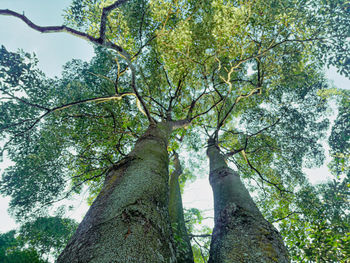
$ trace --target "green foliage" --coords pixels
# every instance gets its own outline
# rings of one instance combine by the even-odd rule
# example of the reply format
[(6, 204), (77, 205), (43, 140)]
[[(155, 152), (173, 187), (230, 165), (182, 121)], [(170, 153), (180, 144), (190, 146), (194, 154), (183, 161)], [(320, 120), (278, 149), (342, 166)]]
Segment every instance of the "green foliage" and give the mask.
[(202, 226), (203, 217), (201, 211), (195, 208), (185, 209), (184, 212), (186, 227), (191, 239), (192, 249), (195, 263), (206, 263), (209, 258), (209, 248), (210, 246), (212, 229), (206, 226)]
[(350, 10), (349, 8), (350, 4), (348, 0), (336, 0), (332, 1), (326, 0), (319, 0), (317, 1), (309, 1), (309, 4), (304, 7), (306, 9), (308, 25), (309, 24), (315, 25), (315, 31), (321, 33), (319, 37), (324, 37), (327, 41), (319, 41), (316, 43), (319, 49), (315, 48), (315, 55), (325, 62), (328, 66), (331, 65), (336, 67), (339, 73), (350, 78), (350, 43), (349, 39), (350, 29)]
[(15, 236), (15, 231), (11, 231), (0, 235), (0, 263), (15, 263), (13, 262), (21, 263), (46, 263), (47, 261), (42, 260), (36, 251), (30, 248), (24, 248), (19, 240)]
[[(20, 219), (39, 206), (50, 204), (54, 200), (67, 195), (66, 187), (69, 182), (71, 186), (68, 193), (79, 192), (85, 182), (96, 179), (91, 185), (91, 192), (95, 193), (101, 186), (100, 177), (106, 172), (107, 168), (122, 157), (121, 153), (128, 150), (128, 144), (136, 140), (132, 137), (138, 133), (140, 123), (124, 114), (128, 110), (131, 114), (136, 107), (127, 98), (124, 102), (110, 101), (101, 101), (82, 104), (78, 103), (89, 99), (109, 96), (114, 93), (114, 87), (108, 79), (108, 73), (116, 66), (108, 64), (112, 59), (109, 53), (100, 49), (95, 50), (98, 54), (89, 64), (74, 60), (66, 65), (61, 80), (47, 80), (42, 73), (35, 68), (35, 59), (28, 54), (8, 52), (3, 46), (1, 50), (2, 79), (0, 90), (5, 97), (1, 102), (0, 132), (4, 138), (9, 138), (1, 152), (7, 151), (10, 159), (16, 163), (13, 167), (8, 167), (3, 175), (0, 190), (2, 194), (14, 196), (10, 205), (17, 208), (13, 211)], [(120, 82), (122, 90), (123, 78)], [(103, 135), (99, 132), (104, 129)], [(99, 76), (107, 76), (106, 79)]]
[[(106, 40), (121, 47), (131, 54), (128, 62), (124, 55), (99, 47), (94, 48), (96, 55), (89, 63), (73, 60), (65, 65), (61, 79), (48, 79), (36, 67), (36, 57), (23, 52), (9, 52), (2, 46), (0, 50), (0, 134), (6, 141), (2, 149), (15, 164), (4, 172), (1, 180), (0, 193), (13, 197), (10, 206), (18, 219), (40, 216), (36, 209), (74, 193), (79, 193), (84, 185), (90, 188), (89, 204), (98, 195), (109, 168), (125, 156), (149, 124), (138, 105), (140, 99), (154, 121), (175, 120), (191, 120), (191, 126), (174, 131), (169, 142), (169, 152), (184, 149), (191, 154), (184, 163), (185, 173), (180, 179), (181, 187), (201, 173), (207, 135), (217, 134), (218, 141), (251, 190), (255, 192), (256, 201), (269, 219), (283, 218), (296, 208), (302, 212), (281, 223), (282, 233), (290, 235), (286, 240), (296, 260), (322, 260), (318, 257), (335, 260), (347, 253), (343, 233), (348, 226), (340, 220), (344, 201), (339, 189), (346, 190), (349, 161), (349, 101), (343, 98), (329, 141), (334, 158), (331, 167), (337, 178), (333, 186), (327, 185), (314, 188), (308, 185), (302, 169), (321, 165), (325, 159), (320, 141), (325, 138), (328, 125), (325, 113), (327, 105), (327, 85), (321, 69), (332, 64), (343, 74), (349, 76), (349, 1), (299, 0), (214, 1), (138, 0), (128, 2), (111, 11), (106, 22)], [(115, 2), (110, 0), (74, 0), (65, 13), (66, 24), (98, 38), (103, 8)], [(47, 249), (48, 240), (55, 239), (57, 250), (63, 243), (64, 232), (57, 233), (51, 228), (41, 229), (50, 222), (41, 216), (42, 223), (28, 223), (21, 233), (40, 251)], [(210, 239), (197, 243), (193, 238), (193, 251), (197, 262), (206, 262)], [(189, 231), (193, 232), (202, 219), (198, 210), (191, 210), (185, 214)], [(203, 234), (209, 234), (210, 230), (203, 228)], [(135, 101), (135, 91), (140, 93)], [(33, 240), (34, 232), (39, 238)]]
[(54, 217), (39, 217), (34, 221), (28, 222), (22, 226), (19, 231), (19, 239), (30, 247), (35, 249), (40, 255), (49, 254), (54, 255), (52, 256), (57, 257), (64, 248), (72, 235), (76, 229), (78, 224), (74, 220), (66, 218)]
[(350, 122), (349, 124), (350, 115), (349, 111), (350, 107), (350, 92), (343, 90), (339, 97), (338, 115), (332, 128), (331, 136), (329, 138), (329, 144), (331, 148), (330, 153), (333, 158), (330, 167), (334, 174), (339, 177), (343, 174), (347, 174), (350, 170)]
[(335, 180), (324, 185), (312, 186), (307, 186), (298, 193), (297, 200), (297, 213), (292, 214), (289, 218), (282, 221), (279, 225), (282, 235), (284, 235), (286, 243), (289, 249), (292, 259), (298, 262), (347, 262), (350, 254), (349, 246), (350, 242), (350, 223), (348, 213), (350, 206), (348, 201), (348, 197), (350, 193), (349, 178), (339, 181)]
[(40, 217), (32, 221), (28, 222), (21, 226), (18, 231), (13, 230), (3, 234), (0, 234), (0, 263), (11, 263), (15, 262), (22, 263), (40, 263), (49, 262), (44, 259), (50, 257), (56, 258), (66, 245), (71, 236), (76, 229), (78, 224), (72, 219), (57, 217)]
[(284, 219), (278, 224), (282, 234), (288, 247), (293, 260), (297, 262), (347, 262), (350, 254), (349, 248), (350, 240), (349, 201), (348, 199), (350, 192), (348, 160), (347, 156), (349, 147), (348, 143), (349, 139), (347, 132), (349, 129), (348, 114), (349, 99), (347, 91), (339, 91), (335, 95), (339, 96), (339, 101), (338, 116), (332, 128), (331, 135), (329, 138), (330, 151), (332, 158), (330, 165), (331, 171), (335, 179), (326, 183), (315, 186), (304, 183), (299, 189), (287, 206), (280, 203), (273, 213), (273, 218), (279, 218)]

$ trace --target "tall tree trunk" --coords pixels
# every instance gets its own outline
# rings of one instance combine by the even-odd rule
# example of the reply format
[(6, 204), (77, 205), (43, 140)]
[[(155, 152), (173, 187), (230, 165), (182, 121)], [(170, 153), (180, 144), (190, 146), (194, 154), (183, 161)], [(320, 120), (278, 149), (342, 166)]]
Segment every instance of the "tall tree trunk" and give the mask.
[(170, 176), (169, 185), (169, 209), (170, 221), (172, 226), (174, 238), (175, 239), (177, 263), (192, 263), (194, 262), (190, 239), (188, 235), (184, 219), (183, 207), (182, 202), (181, 193), (178, 179), (182, 172), (182, 168), (178, 158), (178, 154), (175, 152), (174, 159), (174, 163), (175, 169)]
[(224, 156), (220, 152), (219, 148), (215, 144), (214, 140), (210, 139), (208, 142), (208, 148), (207, 152), (210, 162), (210, 183), (212, 187), (214, 196), (214, 219), (215, 223), (210, 248), (210, 254), (209, 263), (233, 263), (243, 262), (256, 263), (275, 262), (282, 263), (289, 262), (288, 252), (285, 247), (281, 236), (271, 223), (264, 219), (247, 190), (240, 179), (239, 175), (227, 166)]
[(151, 126), (138, 140), (133, 151), (110, 171), (105, 180), (103, 188), (92, 205), (67, 246), (58, 259), (57, 263), (110, 263), (124, 263), (147, 262), (151, 263), (170, 262), (176, 262), (169, 220), (168, 203), (168, 159), (167, 144), (172, 127), (167, 123), (160, 123)]

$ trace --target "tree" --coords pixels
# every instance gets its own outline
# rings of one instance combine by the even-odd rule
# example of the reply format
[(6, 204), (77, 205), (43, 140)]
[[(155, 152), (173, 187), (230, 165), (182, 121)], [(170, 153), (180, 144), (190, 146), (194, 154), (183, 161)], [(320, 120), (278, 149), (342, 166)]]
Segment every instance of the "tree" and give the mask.
[(3, 234), (0, 234), (0, 262), (29, 262), (47, 262), (48, 257), (52, 256), (56, 257), (64, 248), (70, 237), (74, 232), (77, 226), (77, 223), (71, 219), (66, 218), (62, 218), (55, 216), (57, 217), (40, 217), (33, 221), (25, 223), (18, 231), (13, 230)]
[(190, 238), (187, 232), (185, 221), (180, 188), (179, 178), (182, 174), (182, 167), (180, 163), (178, 152), (174, 152), (174, 171), (170, 174), (169, 185), (169, 211), (170, 221), (173, 231), (174, 239), (176, 244), (177, 250), (177, 262), (193, 262), (193, 255), (191, 247)]
[(279, 228), (282, 235), (285, 236), (286, 243), (290, 248), (291, 258), (297, 262), (345, 262), (348, 260), (349, 252), (348, 248), (350, 231), (349, 227), (348, 212), (349, 206), (347, 198), (349, 194), (349, 169), (346, 154), (349, 148), (347, 145), (350, 137), (346, 135), (349, 129), (346, 119), (347, 109), (349, 100), (348, 91), (331, 89), (322, 92), (322, 97), (336, 97), (339, 105), (338, 110), (338, 115), (333, 126), (329, 137), (330, 153), (332, 160), (329, 166), (334, 177), (326, 183), (317, 185), (305, 184), (297, 191), (294, 205), (286, 215), (280, 217), (284, 220), (274, 220), (279, 223)]
[(211, 139), (208, 143), (208, 154), (210, 162), (210, 181), (214, 194), (215, 226), (213, 233), (210, 251), (210, 257), (208, 262), (232, 262), (236, 261), (247, 262), (254, 262), (258, 261), (265, 262), (289, 262), (288, 253), (278, 232), (270, 223), (265, 220), (244, 186), (240, 180), (239, 175), (228, 167), (220, 150), (215, 144), (215, 140)]
[(17, 262), (28, 262), (43, 263), (46, 261), (41, 260), (39, 256), (35, 250), (31, 249), (21, 249), (20, 247), (20, 243), (16, 240), (15, 235), (15, 231), (11, 231), (0, 235), (0, 262), (4, 263)]
[(32, 221), (27, 222), (23, 225), (21, 227), (18, 232), (19, 234), (19, 239), (30, 247), (34, 249), (41, 255), (51, 255), (55, 257), (59, 255), (66, 245), (66, 244), (76, 229), (78, 224), (73, 220), (68, 218), (62, 218), (58, 216), (53, 217), (39, 217)]
[[(48, 80), (34, 67), (35, 61), (27, 54), (12, 54), (2, 47), (2, 104), (1, 131), (8, 140), (3, 149), (9, 151), (10, 157), (17, 164), (4, 172), (1, 193), (13, 196), (12, 204), (18, 217), (31, 216), (38, 205), (48, 204), (73, 192), (79, 192), (84, 184), (90, 185), (92, 205), (77, 231), (59, 258), (57, 262), (107, 262), (111, 259), (122, 262), (175, 262), (183, 242), (174, 242), (178, 233), (185, 238), (183, 225), (173, 232), (170, 226), (168, 191), (168, 150), (178, 150), (184, 143), (195, 146), (209, 138), (200, 137), (199, 130), (214, 138), (215, 149), (225, 149), (243, 177), (254, 180), (263, 193), (260, 197), (268, 198), (259, 206), (264, 210), (270, 206), (285, 214), (293, 201), (293, 188), (306, 184), (301, 169), (305, 161), (318, 164), (323, 160), (318, 142), (327, 126), (322, 117), (325, 107), (316, 93), (326, 87), (319, 71), (322, 60), (338, 66), (346, 73), (347, 67), (343, 60), (348, 51), (342, 49), (349, 20), (346, 1), (308, 1), (302, 6), (296, 1), (109, 1), (75, 0), (66, 12), (67, 26), (43, 27), (34, 24), (25, 16), (9, 10), (0, 10), (0, 14), (16, 16), (39, 32), (66, 32), (83, 38), (97, 45), (96, 56), (89, 65), (74, 61), (68, 64), (61, 80)], [(264, 220), (243, 186), (245, 197), (238, 206), (242, 207), (251, 202), (254, 209), (256, 229), (265, 224), (273, 242), (269, 245), (284, 261), (288, 261), (282, 241), (271, 225)], [(221, 235), (217, 214), (210, 258), (223, 262), (238, 259), (224, 252), (222, 257), (217, 257), (215, 241), (225, 242)], [(337, 58), (328, 60), (333, 53), (321, 53), (330, 45), (334, 48)], [(222, 211), (219, 205), (226, 198), (217, 194), (215, 211)], [(340, 18), (343, 27), (333, 28)], [(278, 261), (278, 257), (267, 255), (270, 261)], [(219, 152), (211, 160), (224, 158)], [(237, 200), (228, 198), (230, 207)], [(230, 170), (230, 178), (239, 178)], [(72, 186), (65, 192), (66, 181)], [(249, 256), (239, 260), (248, 260)]]

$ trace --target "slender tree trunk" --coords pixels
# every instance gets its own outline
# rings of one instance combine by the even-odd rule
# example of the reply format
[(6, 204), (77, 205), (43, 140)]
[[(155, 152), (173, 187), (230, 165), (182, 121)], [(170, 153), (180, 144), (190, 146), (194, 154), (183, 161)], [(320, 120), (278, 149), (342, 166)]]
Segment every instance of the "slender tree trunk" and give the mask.
[(183, 207), (182, 202), (181, 193), (178, 179), (182, 172), (182, 168), (179, 161), (177, 152), (175, 154), (174, 163), (175, 169), (170, 177), (169, 184), (169, 209), (170, 221), (172, 226), (174, 238), (175, 239), (177, 263), (192, 263), (194, 262), (191, 244), (187, 231), (184, 219)]
[(285, 247), (281, 236), (271, 223), (264, 219), (241, 180), (238, 174), (227, 166), (226, 162), (223, 156), (213, 140), (209, 140), (207, 153), (210, 161), (210, 183), (212, 187), (214, 196), (214, 218), (215, 224), (211, 242), (209, 263), (237, 263), (241, 262), (254, 263), (264, 263), (275, 262), (282, 263), (289, 262), (288, 252)]
[(67, 246), (58, 259), (57, 263), (130, 263), (147, 262), (151, 263), (170, 262), (176, 262), (175, 252), (173, 248), (173, 241), (170, 228), (168, 206), (168, 161), (167, 144), (172, 127), (166, 123), (159, 123), (149, 127), (145, 134), (139, 138), (133, 151), (113, 168), (107, 176), (102, 190), (92, 205)]

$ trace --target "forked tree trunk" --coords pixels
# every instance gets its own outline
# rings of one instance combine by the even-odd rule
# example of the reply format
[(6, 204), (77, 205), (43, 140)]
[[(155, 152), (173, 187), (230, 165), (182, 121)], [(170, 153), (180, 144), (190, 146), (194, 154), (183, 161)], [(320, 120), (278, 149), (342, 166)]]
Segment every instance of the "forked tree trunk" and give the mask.
[(250, 263), (268, 263), (272, 262), (285, 263), (289, 262), (288, 252), (285, 247), (281, 236), (271, 223), (264, 219), (241, 180), (238, 174), (227, 166), (226, 162), (218, 147), (215, 144), (213, 140), (209, 140), (207, 153), (210, 161), (210, 183), (212, 187), (214, 195), (214, 219), (215, 223), (210, 248), (210, 254), (209, 263), (239, 263), (243, 262)]
[(167, 144), (171, 129), (167, 123), (160, 123), (150, 127), (138, 140), (133, 151), (122, 161), (111, 170), (107, 176), (102, 190), (92, 205), (72, 238), (65, 249), (59, 257), (57, 262), (62, 263), (124, 263), (147, 262), (151, 263), (170, 262), (176, 262), (169, 220), (168, 205), (168, 159)]
[(181, 194), (179, 183), (179, 177), (182, 173), (182, 169), (178, 158), (178, 154), (175, 153), (174, 163), (175, 169), (170, 176), (169, 185), (169, 209), (170, 221), (172, 226), (173, 232), (176, 248), (176, 255), (178, 263), (192, 263), (194, 262), (190, 239), (188, 235), (185, 223), (183, 209)]

